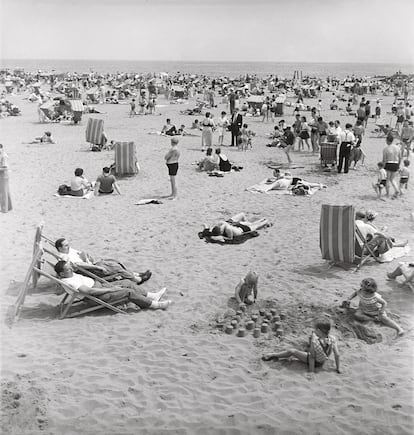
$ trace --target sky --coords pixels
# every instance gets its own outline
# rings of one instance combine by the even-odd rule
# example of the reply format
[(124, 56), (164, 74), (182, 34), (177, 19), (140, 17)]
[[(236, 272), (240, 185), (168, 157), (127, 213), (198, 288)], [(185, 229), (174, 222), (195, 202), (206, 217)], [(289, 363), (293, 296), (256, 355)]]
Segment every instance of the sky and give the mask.
[(0, 0), (0, 57), (4, 59), (71, 59), (219, 61), (325, 62), (345, 62), (414, 63), (414, 0)]

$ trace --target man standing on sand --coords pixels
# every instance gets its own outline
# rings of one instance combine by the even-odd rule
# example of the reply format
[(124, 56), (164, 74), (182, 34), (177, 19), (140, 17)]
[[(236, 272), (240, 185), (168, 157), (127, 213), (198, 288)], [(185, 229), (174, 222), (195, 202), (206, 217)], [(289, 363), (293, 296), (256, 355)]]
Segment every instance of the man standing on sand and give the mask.
[(171, 147), (164, 157), (167, 165), (170, 178), (171, 188), (171, 194), (169, 199), (173, 200), (177, 200), (177, 193), (176, 180), (175, 180), (178, 170), (180, 153), (177, 147), (179, 140), (176, 136), (171, 139)]
[(386, 139), (386, 146), (383, 150), (383, 159), (384, 167), (386, 171), (387, 175), (386, 188), (386, 196), (389, 197), (390, 191), (390, 186), (391, 184), (395, 192), (392, 199), (397, 198), (400, 193), (399, 187), (397, 181), (397, 177), (401, 159), (402, 155), (400, 147), (393, 143), (394, 139), (393, 135), (388, 135)]
[(235, 108), (233, 113), (232, 115), (230, 127), (231, 131), (232, 138), (231, 142), (231, 146), (237, 146), (237, 139), (240, 134), (240, 129), (242, 126), (242, 115), (238, 112), (238, 108)]

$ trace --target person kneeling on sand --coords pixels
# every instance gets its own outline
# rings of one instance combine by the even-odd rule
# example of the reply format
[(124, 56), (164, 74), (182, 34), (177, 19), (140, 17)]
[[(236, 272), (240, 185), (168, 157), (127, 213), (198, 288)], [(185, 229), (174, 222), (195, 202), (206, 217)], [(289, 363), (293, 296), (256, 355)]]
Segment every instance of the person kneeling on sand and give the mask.
[(211, 228), (212, 239), (220, 241), (231, 240), (235, 237), (241, 236), (244, 233), (261, 229), (272, 225), (266, 218), (262, 218), (253, 222), (248, 222), (245, 213), (239, 213), (231, 218), (229, 221), (223, 221), (219, 223)]
[[(235, 289), (235, 297), (239, 305), (243, 305), (245, 304), (249, 305), (255, 303), (257, 298), (258, 290), (258, 273), (250, 271), (246, 275), (245, 277), (240, 280)], [(253, 298), (251, 297), (253, 293)]]
[(306, 364), (308, 367), (309, 372), (314, 372), (316, 367), (322, 367), (329, 358), (332, 352), (333, 352), (335, 359), (337, 373), (341, 373), (340, 366), (340, 357), (336, 338), (330, 334), (331, 326), (331, 322), (326, 319), (320, 319), (315, 322), (314, 330), (313, 330), (309, 339), (309, 350), (307, 351), (298, 350), (293, 348), (274, 353), (265, 354), (262, 358), (264, 361), (284, 359), (293, 357)]
[(92, 278), (74, 273), (71, 262), (59, 261), (54, 267), (56, 273), (61, 280), (75, 289), (83, 292), (109, 303), (114, 303), (124, 298), (141, 308), (158, 309), (167, 309), (171, 302), (170, 300), (160, 301), (166, 290), (165, 287), (158, 292), (146, 292), (137, 287), (137, 285), (129, 280), (116, 282), (117, 284), (110, 287), (102, 287), (100, 283), (94, 281)]
[(359, 305), (354, 315), (355, 319), (363, 322), (373, 320), (377, 321), (396, 330), (398, 336), (404, 335), (404, 330), (395, 322), (388, 317), (385, 308), (388, 304), (386, 302), (377, 291), (378, 287), (376, 281), (372, 278), (366, 278), (361, 281), (359, 290), (354, 291), (351, 295), (343, 304), (349, 306), (352, 299), (357, 296), (359, 297)]
[(94, 260), (88, 253), (74, 249), (69, 244), (65, 238), (60, 238), (55, 241), (55, 247), (59, 254), (60, 260), (69, 261), (75, 268), (78, 266), (91, 272), (100, 277), (110, 280), (119, 277), (133, 281), (137, 284), (141, 284), (146, 281), (149, 280), (152, 274), (150, 270), (148, 270), (142, 273), (136, 273), (128, 270), (123, 264), (116, 260), (112, 259), (108, 259)]

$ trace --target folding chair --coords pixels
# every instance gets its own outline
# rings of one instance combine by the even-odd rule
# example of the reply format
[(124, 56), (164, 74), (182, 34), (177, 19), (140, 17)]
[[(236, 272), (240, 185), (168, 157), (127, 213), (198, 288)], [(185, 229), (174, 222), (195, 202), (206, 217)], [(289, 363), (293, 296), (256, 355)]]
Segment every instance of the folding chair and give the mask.
[(88, 121), (85, 134), (86, 138), (86, 142), (90, 143), (91, 149), (96, 150), (102, 150), (104, 135), (103, 136), (104, 126), (104, 119), (89, 118)]
[(321, 209), (320, 228), (320, 247), (323, 258), (332, 262), (332, 264), (350, 264), (359, 263), (355, 271), (359, 270), (371, 257), (377, 261), (379, 261), (355, 223), (355, 212), (354, 207), (349, 205), (341, 206), (323, 204)]
[(132, 176), (137, 174), (139, 170), (136, 154), (136, 148), (134, 142), (115, 142), (115, 175), (120, 176)]
[(408, 285), (409, 288), (413, 291), (414, 291), (414, 267), (411, 272), (405, 272), (403, 269), (402, 273), (403, 271), (404, 282), (403, 280), (402, 285)]
[[(42, 243), (42, 232), (43, 226), (42, 224), (37, 227), (34, 243), (32, 260), (25, 277), (24, 283), (13, 307), (13, 319), (18, 318), (28, 292), (30, 288), (36, 288), (40, 277), (43, 276), (60, 285), (65, 292), (65, 296), (59, 305), (60, 311), (60, 319), (68, 317), (74, 317), (103, 308), (107, 308), (118, 313), (126, 314), (126, 312), (116, 306), (117, 305), (127, 302), (127, 298), (123, 298), (111, 304), (101, 300), (93, 296), (78, 290), (73, 289), (72, 287), (41, 269), (42, 264), (47, 263), (53, 267), (53, 263), (46, 261), (43, 257), (44, 252), (51, 252), (43, 248)], [(95, 304), (71, 313), (68, 312), (72, 306), (78, 306), (83, 299), (91, 301)], [(106, 285), (110, 285), (104, 280), (91, 274), (93, 278), (98, 280)]]
[(336, 140), (331, 142), (325, 141), (327, 142), (322, 142), (320, 145), (320, 161), (321, 167), (326, 167), (328, 164), (335, 165), (337, 164), (337, 148), (338, 144)]

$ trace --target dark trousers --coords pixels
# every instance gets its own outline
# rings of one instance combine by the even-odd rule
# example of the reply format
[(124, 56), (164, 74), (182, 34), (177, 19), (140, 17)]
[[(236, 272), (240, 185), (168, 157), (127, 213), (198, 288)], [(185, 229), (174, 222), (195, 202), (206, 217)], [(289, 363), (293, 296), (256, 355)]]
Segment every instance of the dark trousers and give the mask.
[(232, 140), (231, 141), (231, 146), (235, 146), (239, 145), (237, 143), (237, 137), (238, 137), (240, 133), (239, 134), (239, 129), (235, 130), (232, 130), (231, 133)]
[(340, 146), (339, 156), (338, 167), (338, 172), (339, 174), (342, 170), (342, 166), (344, 165), (344, 173), (348, 173), (349, 168), (349, 164), (351, 148), (351, 143), (349, 142), (342, 142)]

